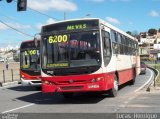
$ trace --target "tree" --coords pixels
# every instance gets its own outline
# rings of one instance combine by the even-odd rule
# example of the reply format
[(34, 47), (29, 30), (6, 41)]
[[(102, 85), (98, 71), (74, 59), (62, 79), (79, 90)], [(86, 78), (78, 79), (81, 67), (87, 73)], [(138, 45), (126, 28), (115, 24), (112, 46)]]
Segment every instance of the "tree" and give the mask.
[(153, 28), (152, 28), (148, 30), (148, 34), (149, 36), (153, 36), (153, 35), (157, 34), (157, 30)]
[(132, 32), (130, 31), (125, 32), (130, 35), (132, 35)]
[(138, 37), (139, 34), (138, 31), (134, 30), (133, 32), (132, 30), (132, 36), (137, 37)]
[(132, 31), (127, 31), (126, 33), (134, 37), (138, 37), (138, 33), (135, 29), (134, 31), (130, 32)]
[(160, 31), (160, 27), (158, 31), (159, 33)]

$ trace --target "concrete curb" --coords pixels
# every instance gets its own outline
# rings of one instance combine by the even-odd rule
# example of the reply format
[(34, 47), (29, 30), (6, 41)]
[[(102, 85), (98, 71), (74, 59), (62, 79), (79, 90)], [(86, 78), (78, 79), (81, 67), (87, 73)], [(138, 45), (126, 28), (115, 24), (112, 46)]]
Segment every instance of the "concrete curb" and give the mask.
[[(155, 79), (153, 80), (153, 82), (150, 84), (150, 86), (153, 86), (154, 85), (154, 80), (155, 80), (155, 83), (157, 81), (158, 77), (160, 74), (158, 70), (151, 67), (147, 67), (154, 71), (155, 74), (154, 74), (154, 77)], [(155, 76), (156, 75), (156, 76)]]
[[(133, 92), (137, 92), (141, 90), (145, 87), (147, 86), (148, 88), (150, 86), (154, 77), (154, 75), (151, 69), (148, 68), (148, 69), (151, 73), (151, 75), (148, 81), (140, 87)], [(149, 86), (148, 87), (148, 85), (149, 85)]]
[(18, 81), (14, 81), (12, 82), (8, 82), (4, 83), (0, 82), (0, 87), (9, 86), (19, 84), (21, 83)]

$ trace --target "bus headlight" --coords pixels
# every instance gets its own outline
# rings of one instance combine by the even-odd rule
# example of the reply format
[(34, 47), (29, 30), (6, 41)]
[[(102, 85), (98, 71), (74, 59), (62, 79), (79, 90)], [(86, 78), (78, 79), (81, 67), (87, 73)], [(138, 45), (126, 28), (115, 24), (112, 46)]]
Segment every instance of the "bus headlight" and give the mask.
[(104, 77), (99, 77), (95, 79), (97, 80), (95, 81), (104, 81)]
[(99, 77), (91, 79), (91, 83), (97, 82), (100, 81), (104, 81), (104, 77)]
[(43, 83), (47, 85), (53, 85), (53, 82), (49, 81), (44, 81)]
[(44, 81), (43, 83), (48, 85), (49, 83), (49, 81)]
[(22, 78), (24, 78), (24, 75), (21, 75)]

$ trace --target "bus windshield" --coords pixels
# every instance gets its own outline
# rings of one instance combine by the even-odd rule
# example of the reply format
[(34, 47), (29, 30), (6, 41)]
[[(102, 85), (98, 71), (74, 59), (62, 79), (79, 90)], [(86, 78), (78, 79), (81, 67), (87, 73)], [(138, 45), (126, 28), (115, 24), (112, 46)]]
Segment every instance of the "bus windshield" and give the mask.
[(67, 67), (65, 68), (74, 67), (81, 67), (96, 66), (100, 66), (101, 62), (100, 49), (100, 37), (99, 32), (98, 30), (94, 30), (92, 31), (85, 31), (77, 32), (61, 33), (44, 36), (43, 37), (43, 48), (42, 48), (44, 56), (42, 56), (42, 68), (62, 68)]
[(25, 49), (27, 50), (23, 50), (20, 52), (21, 58), (21, 69), (30, 70), (40, 70), (40, 64), (39, 57), (40, 53), (39, 55), (39, 50), (33, 49)]

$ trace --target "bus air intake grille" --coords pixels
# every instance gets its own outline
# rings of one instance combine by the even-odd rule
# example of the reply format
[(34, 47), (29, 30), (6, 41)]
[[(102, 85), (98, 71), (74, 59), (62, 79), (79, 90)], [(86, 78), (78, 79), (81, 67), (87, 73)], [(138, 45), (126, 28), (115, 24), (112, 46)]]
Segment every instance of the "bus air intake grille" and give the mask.
[(43, 83), (40, 81), (30, 81), (33, 83)]
[[(80, 80), (74, 81), (74, 79), (72, 83), (81, 84), (85, 83), (86, 81), (84, 80)], [(66, 84), (70, 84), (70, 82), (68, 81), (58, 81), (60, 82), (56, 82), (60, 85), (63, 84), (61, 85)]]
[(64, 86), (66, 87), (61, 87), (62, 90), (70, 90), (81, 89), (84, 87), (82, 86)]

